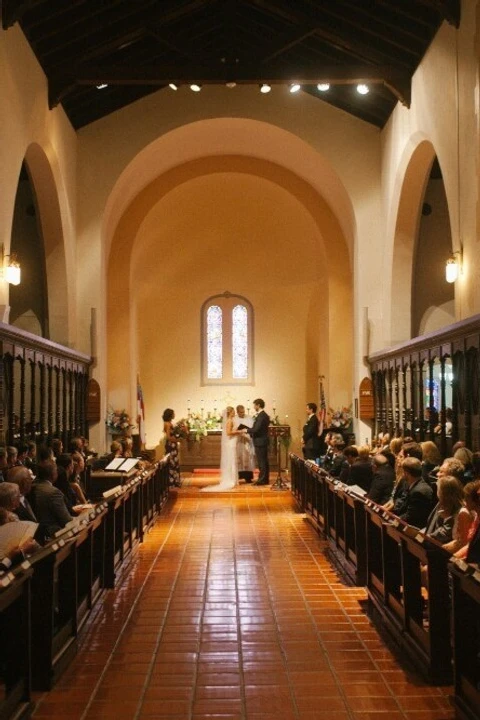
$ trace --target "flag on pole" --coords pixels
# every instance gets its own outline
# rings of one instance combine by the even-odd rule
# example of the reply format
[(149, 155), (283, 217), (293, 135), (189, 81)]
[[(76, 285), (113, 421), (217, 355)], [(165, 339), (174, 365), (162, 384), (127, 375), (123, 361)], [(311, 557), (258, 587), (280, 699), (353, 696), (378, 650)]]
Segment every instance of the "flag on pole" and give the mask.
[(145, 427), (145, 411), (143, 394), (139, 379), (137, 376), (137, 421), (139, 430), (140, 442), (142, 448), (144, 448), (146, 440)]

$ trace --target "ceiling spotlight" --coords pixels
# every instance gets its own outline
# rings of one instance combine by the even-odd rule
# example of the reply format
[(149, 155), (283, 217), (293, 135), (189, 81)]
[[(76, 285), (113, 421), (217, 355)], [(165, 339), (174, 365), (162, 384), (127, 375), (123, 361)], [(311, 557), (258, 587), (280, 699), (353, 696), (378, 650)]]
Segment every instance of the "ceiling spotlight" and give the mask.
[(317, 88), (319, 91), (324, 92), (328, 91), (330, 88), (330, 84), (328, 83), (319, 83), (318, 85), (317, 83)]
[(193, 92), (200, 92), (201, 90), (201, 85), (196, 84), (192, 84), (191, 83), (190, 88)]
[(175, 91), (179, 90), (178, 89), (178, 85), (172, 82), (173, 83), (169, 83), (169, 88), (170, 88)]
[(100, 90), (108, 87), (108, 84), (106, 83), (101, 83), (97, 85), (96, 84), (96, 88)]
[(370, 90), (369, 89), (368, 85), (364, 84), (358, 84), (356, 88), (358, 93), (362, 95), (364, 95), (368, 94)]
[(272, 88), (271, 87), (269, 84), (265, 83), (264, 82), (261, 86), (260, 84), (260, 91), (262, 94), (266, 94), (270, 92)]
[(301, 89), (301, 85), (297, 83), (292, 83), (294, 84), (291, 84), (289, 89), (290, 93), (296, 93)]
[(226, 85), (227, 88), (232, 89), (236, 87), (236, 82), (227, 82)]

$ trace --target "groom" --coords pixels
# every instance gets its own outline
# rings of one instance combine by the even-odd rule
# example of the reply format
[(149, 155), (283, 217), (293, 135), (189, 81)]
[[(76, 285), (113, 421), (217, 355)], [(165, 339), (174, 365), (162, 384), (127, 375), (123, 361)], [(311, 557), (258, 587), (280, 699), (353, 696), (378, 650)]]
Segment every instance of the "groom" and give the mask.
[(270, 422), (270, 418), (264, 409), (266, 402), (259, 398), (253, 401), (253, 405), (256, 412), (254, 416), (254, 423), (252, 428), (247, 429), (247, 431), (253, 439), (259, 472), (259, 476), (255, 485), (269, 485), (269, 479), (268, 442), (268, 430)]

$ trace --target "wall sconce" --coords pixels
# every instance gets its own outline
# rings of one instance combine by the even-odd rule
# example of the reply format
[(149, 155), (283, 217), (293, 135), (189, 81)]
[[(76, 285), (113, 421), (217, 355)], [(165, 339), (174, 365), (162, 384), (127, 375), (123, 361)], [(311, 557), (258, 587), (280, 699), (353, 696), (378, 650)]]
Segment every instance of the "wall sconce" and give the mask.
[(12, 285), (19, 285), (21, 280), (21, 268), (15, 254), (7, 255), (4, 254), (4, 247), (2, 243), (0, 253), (0, 278)]
[(461, 269), (461, 251), (457, 251), (452, 253), (451, 257), (447, 260), (445, 269), (446, 275), (446, 281), (449, 283), (454, 283), (457, 279), (460, 273)]

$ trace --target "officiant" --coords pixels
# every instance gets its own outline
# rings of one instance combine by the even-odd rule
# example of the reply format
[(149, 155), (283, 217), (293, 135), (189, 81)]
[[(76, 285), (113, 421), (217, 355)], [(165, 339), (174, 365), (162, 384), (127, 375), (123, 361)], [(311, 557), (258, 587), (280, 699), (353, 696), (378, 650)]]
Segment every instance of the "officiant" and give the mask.
[[(247, 434), (238, 436), (237, 445), (237, 453), (238, 475), (239, 479), (243, 479), (247, 483), (252, 483), (255, 464), (255, 450), (253, 440), (250, 435)], [(234, 429), (236, 430), (241, 426), (249, 428), (253, 428), (253, 418), (246, 415), (245, 407), (239, 404), (236, 408), (236, 415), (234, 419)]]

